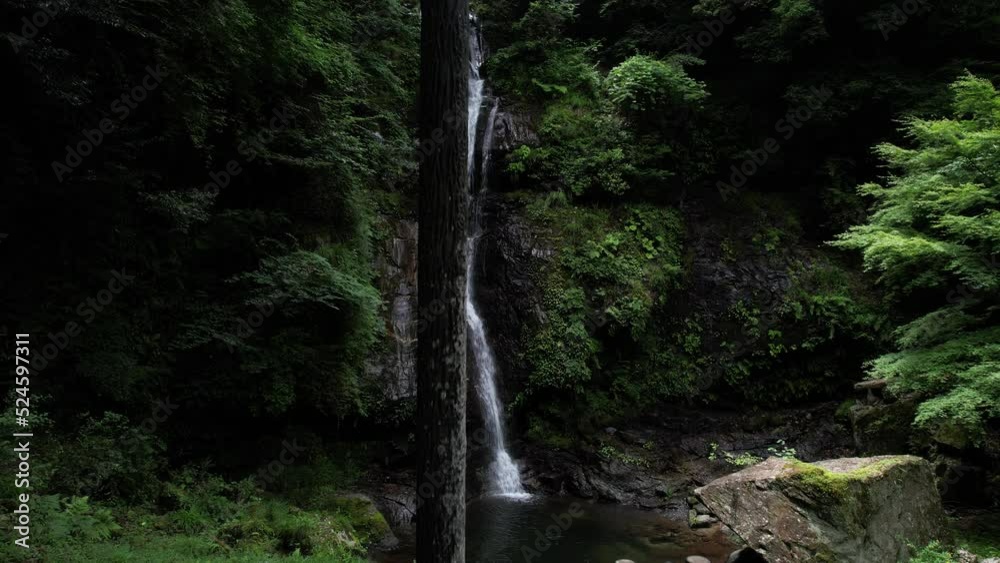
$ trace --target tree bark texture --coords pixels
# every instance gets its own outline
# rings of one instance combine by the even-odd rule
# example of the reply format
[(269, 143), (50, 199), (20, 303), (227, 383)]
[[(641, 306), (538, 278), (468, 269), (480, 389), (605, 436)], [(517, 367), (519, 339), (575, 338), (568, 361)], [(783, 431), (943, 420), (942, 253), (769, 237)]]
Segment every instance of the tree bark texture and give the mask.
[(421, 317), (427, 321), (418, 335), (417, 356), (418, 431), (417, 510), (417, 563), (465, 563), (466, 355), (465, 276), (468, 182), (466, 169), (469, 59), (469, 37), (468, 0), (422, 0), (421, 56), (419, 106), (420, 171), (418, 217), (418, 304)]

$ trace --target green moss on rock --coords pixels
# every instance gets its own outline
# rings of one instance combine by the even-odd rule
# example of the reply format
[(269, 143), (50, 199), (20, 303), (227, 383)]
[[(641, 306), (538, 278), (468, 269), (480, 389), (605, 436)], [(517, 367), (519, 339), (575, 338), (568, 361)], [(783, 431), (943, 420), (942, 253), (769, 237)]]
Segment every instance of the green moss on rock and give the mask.
[(861, 482), (884, 475), (886, 471), (893, 467), (910, 462), (910, 457), (900, 456), (880, 460), (846, 472), (835, 472), (820, 466), (797, 460), (790, 460), (789, 464), (790, 472), (781, 479), (810, 492), (817, 497), (827, 498), (831, 500), (842, 500), (851, 493), (851, 483)]
[(939, 534), (945, 518), (930, 465), (924, 460), (911, 456), (884, 456), (871, 458), (848, 458), (809, 463), (791, 459), (773, 458), (717, 480), (694, 491), (708, 508), (752, 547), (769, 552), (779, 561), (845, 561), (856, 562), (905, 560), (907, 542), (926, 543)]

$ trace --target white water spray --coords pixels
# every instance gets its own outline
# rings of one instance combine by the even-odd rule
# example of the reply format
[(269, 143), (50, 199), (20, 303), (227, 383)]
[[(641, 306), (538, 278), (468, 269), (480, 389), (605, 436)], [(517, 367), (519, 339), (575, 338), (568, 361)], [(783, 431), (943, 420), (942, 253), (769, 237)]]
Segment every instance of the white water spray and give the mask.
[[(501, 407), (496, 385), (497, 369), (494, 355), (487, 339), (483, 320), (475, 306), (473, 274), (479, 239), (482, 233), (480, 224), (481, 208), (480, 194), (485, 190), (491, 147), (493, 123), (498, 108), (494, 102), (488, 116), (481, 149), (482, 161), (479, 190), (473, 192), (470, 208), (470, 229), (467, 241), (467, 273), (466, 313), (471, 349), (475, 362), (477, 381), (476, 386), (489, 439), (492, 458), (488, 471), (489, 493), (508, 496), (527, 496), (522, 487), (518, 468), (506, 450)], [(468, 108), (468, 154), (467, 163), (470, 189), (477, 190), (475, 163), (478, 122), (482, 111), (484, 82), (480, 75), (480, 67), (483, 61), (483, 51), (477, 28), (473, 26), (470, 34), (471, 50)]]

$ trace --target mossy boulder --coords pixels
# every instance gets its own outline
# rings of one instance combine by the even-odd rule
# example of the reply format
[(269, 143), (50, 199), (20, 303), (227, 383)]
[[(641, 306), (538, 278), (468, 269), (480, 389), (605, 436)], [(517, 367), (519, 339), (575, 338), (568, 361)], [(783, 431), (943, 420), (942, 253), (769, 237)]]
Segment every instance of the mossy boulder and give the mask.
[(716, 480), (696, 490), (696, 494), (709, 509), (771, 563), (811, 562), (848, 563), (894, 562), (909, 560), (908, 544), (924, 545), (938, 535), (944, 523), (944, 514), (930, 463), (915, 456), (881, 456), (868, 458), (847, 458), (824, 461), (812, 464), (790, 459), (771, 458), (761, 463)]
[(364, 545), (374, 545), (385, 548), (394, 547), (398, 542), (383, 515), (368, 496), (359, 494), (342, 495), (328, 503), (327, 509), (332, 511), (342, 522), (350, 524), (356, 538)]

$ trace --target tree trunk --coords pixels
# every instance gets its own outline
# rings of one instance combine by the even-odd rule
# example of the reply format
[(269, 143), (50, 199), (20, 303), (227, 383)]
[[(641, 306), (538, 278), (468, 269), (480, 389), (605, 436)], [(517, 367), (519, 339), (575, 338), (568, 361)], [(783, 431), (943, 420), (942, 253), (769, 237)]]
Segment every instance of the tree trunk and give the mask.
[(419, 187), (418, 308), (425, 323), (418, 335), (417, 358), (418, 431), (417, 512), (417, 562), (422, 563), (465, 563), (466, 353), (465, 276), (468, 181), (466, 170), (469, 54), (468, 0), (422, 0), (421, 60), (419, 106), (419, 134), (422, 158)]

